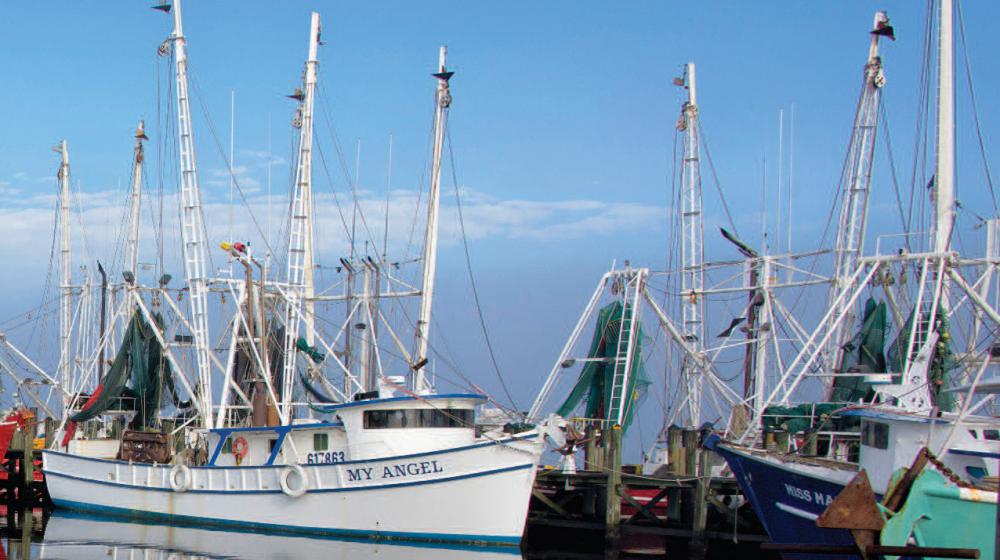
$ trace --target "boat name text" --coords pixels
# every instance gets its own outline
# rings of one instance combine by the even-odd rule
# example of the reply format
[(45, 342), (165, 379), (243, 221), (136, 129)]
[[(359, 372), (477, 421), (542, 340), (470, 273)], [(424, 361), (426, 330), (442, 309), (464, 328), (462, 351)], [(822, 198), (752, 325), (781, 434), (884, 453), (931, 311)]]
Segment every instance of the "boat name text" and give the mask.
[(791, 497), (810, 503), (815, 503), (819, 505), (829, 505), (833, 499), (831, 495), (816, 491), (810, 491), (802, 488), (796, 487), (786, 483), (784, 484), (787, 494)]
[(443, 468), (439, 465), (437, 460), (403, 463), (381, 467), (362, 467), (345, 469), (347, 474), (347, 482), (369, 481), (376, 479), (395, 479), (444, 472)]

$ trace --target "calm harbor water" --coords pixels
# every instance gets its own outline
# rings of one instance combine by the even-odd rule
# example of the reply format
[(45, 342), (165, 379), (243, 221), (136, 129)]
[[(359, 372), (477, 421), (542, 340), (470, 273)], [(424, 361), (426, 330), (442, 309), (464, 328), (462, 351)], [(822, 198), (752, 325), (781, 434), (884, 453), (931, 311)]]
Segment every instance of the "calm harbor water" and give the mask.
[(39, 512), (27, 519), (23, 514), (8, 517), (8, 526), (2, 543), (4, 550), (0, 558), (80, 560), (92, 559), (167, 560), (223, 559), (301, 559), (362, 560), (367, 559), (516, 560), (522, 558), (520, 550), (447, 547), (431, 545), (324, 539), (214, 530), (192, 527), (181, 527), (116, 520), (56, 511), (46, 520)]

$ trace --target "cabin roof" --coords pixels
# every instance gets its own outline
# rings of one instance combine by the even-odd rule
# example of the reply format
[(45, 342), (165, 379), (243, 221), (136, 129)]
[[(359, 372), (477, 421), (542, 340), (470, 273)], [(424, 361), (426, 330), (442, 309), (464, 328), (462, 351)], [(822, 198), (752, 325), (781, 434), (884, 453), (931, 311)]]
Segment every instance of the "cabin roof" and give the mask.
[(434, 402), (446, 400), (457, 400), (486, 401), (487, 399), (484, 395), (473, 393), (457, 393), (455, 394), (441, 394), (409, 396), (368, 399), (324, 406), (322, 412), (328, 412), (350, 408), (363, 407), (370, 407), (374, 405), (379, 405), (387, 403), (426, 402)]

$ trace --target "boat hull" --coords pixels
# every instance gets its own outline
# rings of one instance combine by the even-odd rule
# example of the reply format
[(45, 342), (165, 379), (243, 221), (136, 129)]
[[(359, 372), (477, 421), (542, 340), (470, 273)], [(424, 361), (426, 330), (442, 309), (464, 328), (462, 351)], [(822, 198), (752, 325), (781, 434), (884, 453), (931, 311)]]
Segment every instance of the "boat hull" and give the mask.
[(816, 526), (816, 519), (854, 476), (856, 471), (784, 460), (777, 454), (761, 454), (719, 442), (712, 442), (711, 448), (724, 458), (732, 471), (743, 494), (751, 504), (760, 521), (764, 526), (772, 542), (781, 543), (793, 543), (847, 545), (853, 544), (850, 534), (845, 530), (824, 529)]
[(516, 546), (521, 540), (541, 445), (534, 439), (515, 439), (411, 455), (320, 465), (301, 465), (307, 479), (307, 492), (295, 498), (281, 490), (281, 476), (290, 466), (240, 467), (191, 467), (189, 488), (177, 492), (171, 485), (171, 467), (86, 458), (53, 451), (43, 453), (49, 492), (55, 506), (117, 516), (156, 520), (170, 520), (218, 527), (249, 528), (268, 532)]
[(955, 486), (934, 469), (925, 468), (914, 481), (907, 495), (906, 501), (900, 511), (888, 519), (880, 535), (880, 544), (894, 546), (905, 546), (911, 543), (929, 547), (979, 549), (982, 560), (992, 560), (996, 558), (995, 543), (997, 511), (997, 493)]

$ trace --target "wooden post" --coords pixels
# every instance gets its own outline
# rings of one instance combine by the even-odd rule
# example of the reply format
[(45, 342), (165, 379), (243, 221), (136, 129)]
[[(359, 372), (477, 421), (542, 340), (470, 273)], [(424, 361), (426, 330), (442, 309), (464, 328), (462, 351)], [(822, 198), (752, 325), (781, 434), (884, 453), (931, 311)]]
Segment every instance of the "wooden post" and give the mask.
[(29, 508), (32, 500), (32, 486), (34, 478), (34, 466), (33, 441), (28, 433), (24, 433), (24, 448), (22, 464), (23, 478), (23, 485), (19, 492), (19, 498), (23, 505)]
[(600, 432), (593, 424), (589, 424), (585, 431), (585, 437), (586, 441), (584, 453), (584, 470), (589, 471), (599, 471), (603, 470), (604, 462), (604, 454), (600, 448)]
[(674, 474), (684, 474), (684, 456), (682, 438), (682, 429), (676, 426), (670, 426), (667, 433), (669, 462), (668, 471)]
[(694, 495), (694, 513), (692, 523), (692, 538), (688, 548), (690, 560), (701, 560), (706, 557), (707, 549), (707, 543), (705, 539), (705, 533), (707, 522), (708, 489), (710, 485), (711, 462), (711, 452), (707, 450), (700, 450), (700, 460), (698, 464), (698, 479)]
[(620, 537), (621, 497), (622, 493), (621, 482), (622, 451), (621, 447), (622, 435), (621, 426), (615, 425), (605, 432), (607, 459), (606, 457), (607, 473), (606, 497), (605, 539), (606, 549), (617, 550)]
[(44, 420), (45, 424), (45, 448), (48, 449), (52, 444), (55, 438), (55, 434), (58, 429), (59, 423), (56, 419), (52, 418), (47, 418)]
[(778, 452), (784, 454), (789, 452), (790, 433), (788, 431), (783, 430), (774, 433), (776, 450)]
[(697, 471), (699, 444), (699, 431), (695, 429), (685, 429), (682, 437), (683, 443), (685, 469), (684, 474), (689, 475), (696, 475)]
[(26, 507), (21, 510), (21, 538), (18, 549), (19, 554), (18, 557), (22, 560), (31, 560), (31, 535), (33, 527), (33, 521), (32, 508)]
[(818, 432), (810, 430), (806, 432), (802, 455), (805, 456), (815, 456), (817, 453), (817, 448)]

